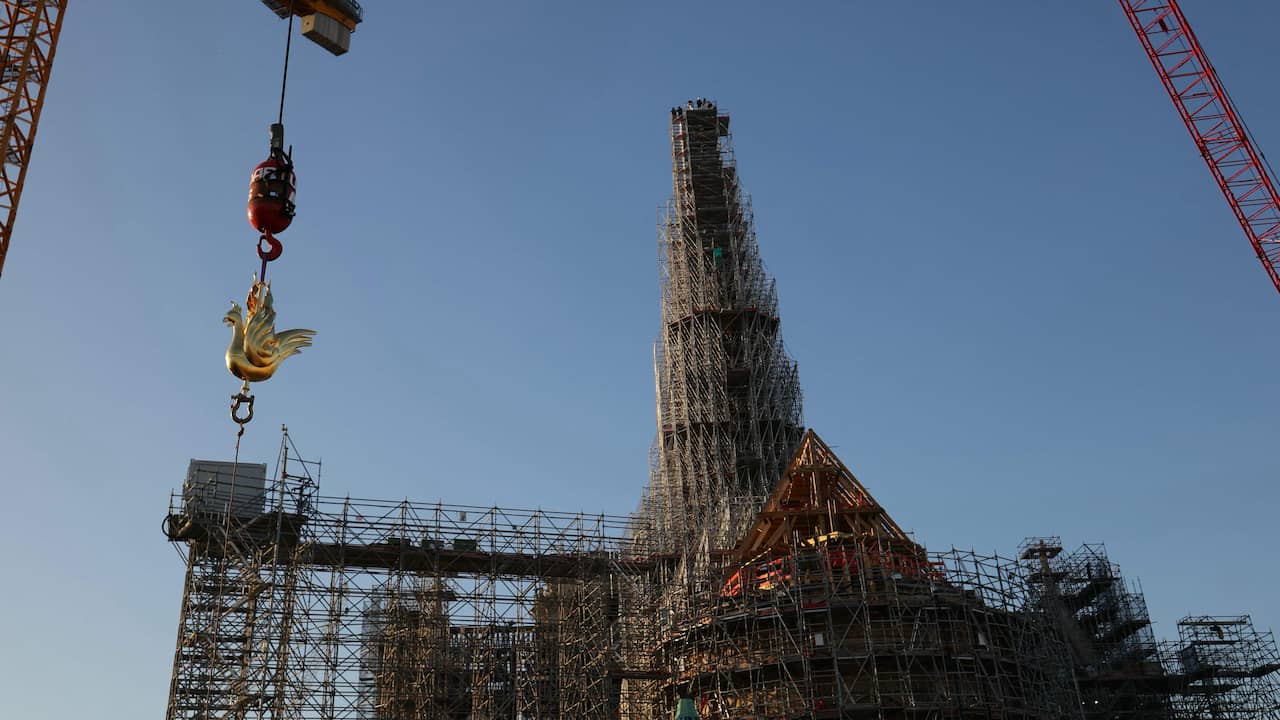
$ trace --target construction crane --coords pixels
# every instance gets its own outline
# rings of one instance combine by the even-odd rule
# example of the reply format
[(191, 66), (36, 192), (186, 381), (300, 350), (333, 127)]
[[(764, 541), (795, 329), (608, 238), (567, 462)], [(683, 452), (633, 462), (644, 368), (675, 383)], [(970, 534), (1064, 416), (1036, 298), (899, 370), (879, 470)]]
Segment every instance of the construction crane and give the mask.
[(0, 148), (4, 153), (0, 168), (0, 242), (0, 274), (2, 274), (21, 195), (31, 157), (40, 115), (60, 33), (67, 0), (0, 0), (0, 36), (3, 40), (3, 52), (0, 56), (0, 105), (3, 113), (0, 128)]
[(1195, 143), (1276, 289), (1280, 292), (1280, 196), (1277, 192), (1274, 176), (1186, 19), (1176, 0), (1118, 0)]
[(322, 46), (334, 55), (341, 55), (349, 51), (351, 34), (363, 18), (362, 8), (357, 0), (262, 0), (263, 4), (283, 19), (295, 14), (302, 19), (301, 30), (303, 36)]
[[(0, 148), (3, 152), (0, 174), (0, 276), (3, 272), (21, 194), (30, 162), (36, 133), (68, 0), (0, 0), (0, 36), (3, 40), (3, 51), (0, 55), (0, 119)], [(351, 34), (364, 17), (357, 0), (263, 0), (264, 4), (282, 18), (299, 15), (302, 34), (335, 55), (341, 55), (349, 49)]]

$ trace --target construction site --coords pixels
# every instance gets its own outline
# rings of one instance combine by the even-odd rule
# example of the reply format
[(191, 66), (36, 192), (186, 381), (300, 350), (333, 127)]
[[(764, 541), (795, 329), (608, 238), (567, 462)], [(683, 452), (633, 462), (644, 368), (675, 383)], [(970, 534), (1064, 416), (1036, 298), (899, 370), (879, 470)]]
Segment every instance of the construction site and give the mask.
[(436, 718), (662, 718), (678, 707), (706, 718), (1028, 719), (1149, 720), (1280, 718), (1280, 656), (1272, 635), (1254, 628), (1248, 616), (1186, 616), (1175, 639), (1156, 639), (1142, 594), (1098, 544), (1068, 550), (1058, 537), (1027, 538), (1007, 557), (919, 545), (804, 421), (797, 366), (783, 346), (774, 282), (764, 268), (730, 141), (730, 116), (709, 100), (697, 99), (670, 110), (673, 195), (659, 229), (662, 329), (655, 349), (656, 427), (649, 481), (629, 516), (327, 497), (315, 466), (303, 459), (285, 430), (275, 465), (192, 460), (183, 488), (172, 496), (164, 531), (186, 558), (186, 572), (166, 717), (170, 720), (229, 718), (402, 720)]
[[(245, 459), (240, 444), (255, 411), (251, 389), (312, 343), (316, 330), (277, 330), (268, 264), (282, 257), (280, 235), (294, 222), (297, 176), (283, 124), (294, 18), (303, 36), (336, 56), (347, 53), (365, 11), (356, 0), (262, 0), (286, 28), (278, 110), (268, 130), (268, 157), (251, 170), (246, 215), (256, 237), (250, 291), (221, 318), (232, 334), (223, 359), (240, 390), (230, 397), (234, 455), (191, 460), (163, 515), (163, 535), (185, 563), (165, 720), (698, 720), (1280, 720), (1280, 651), (1272, 634), (1238, 609), (1188, 609), (1171, 636), (1157, 634), (1140, 583), (1123, 572), (1100, 538), (1070, 538), (1073, 527), (1008, 541), (1006, 554), (974, 551), (964, 536), (926, 548), (806, 421), (799, 365), (785, 347), (777, 287), (765, 265), (733, 147), (730, 113), (705, 97), (669, 108), (671, 194), (657, 228), (660, 324), (653, 350), (654, 419), (649, 459), (622, 507), (598, 513), (402, 500), (327, 494), (320, 466), (284, 426), (273, 462)], [(504, 140), (526, 107), (497, 92), (474, 104), (453, 99), (399, 115), (341, 85), (302, 83), (337, 99), (325, 108), (324, 154), (357, 182), (377, 181), (367, 202), (345, 198), (317, 223), (366, 212), (353, 245), (376, 258), (344, 267), (342, 282), (309, 296), (358, 296), (413, 260), (391, 252), (380, 233), (404, 223), (423, 233), (447, 234), (428, 213), (401, 205), (484, 201), (464, 212), (468, 232), (501, 201), (495, 180), (526, 160), (503, 155), (469, 181), (449, 173), (447, 159), (482, 167), (480, 147)], [(1175, 0), (1120, 0), (1120, 6), (1271, 283), (1280, 291), (1280, 191)], [(86, 295), (73, 315), (12, 336), (26, 350), (14, 375), (40, 391), (22, 412), (56, 414), (56, 431), (22, 430), (63, 443), (66, 408), (90, 403), (56, 400), (64, 354), (92, 356), (74, 375), (128, 376), (130, 387), (86, 437), (125, 427), (115, 446), (136, 454), (171, 414), (136, 427), (127, 414), (146, 399), (192, 392), (153, 346), (189, 347), (142, 310)], [(7, 253), (68, 0), (0, 0), (0, 36), (6, 37), (0, 91), (7, 108), (0, 137), (0, 271)], [(16, 502), (36, 529), (15, 530), (37, 609), (50, 612), (76, 649), (40, 656), (49, 634), (18, 640), (22, 666), (38, 667), (80, 656), (104, 621), (73, 625), (65, 616), (101, 614), (82, 599), (84, 586), (110, 596), (100, 577), (67, 561), (82, 546), (56, 546), (54, 534), (115, 542), (121, 510), (68, 491), (59, 507), (112, 519), (108, 530), (52, 533), (35, 502)], [(325, 373), (325, 409), (347, 426), (394, 422), (347, 411), (342, 402), (379, 410), (386, 395), (355, 387), (388, 368), (466, 382), (467, 360), (429, 367), (427, 350), (408, 352), (425, 296), (409, 294), (399, 316), (377, 301), (342, 315), (370, 344), (400, 332), (391, 366), (360, 347)], [(349, 104), (363, 114), (490, 126), (414, 156), (378, 128), (336, 110)], [(483, 16), (461, 50), (440, 51), (459, 67), (499, 57), (498, 77), (525, 63), (525, 31), (505, 37)], [(155, 213), (178, 205), (183, 225), (222, 228), (165, 195), (148, 196), (146, 210), (83, 209), (70, 189), (57, 209), (110, 229), (129, 216), (154, 235)], [(611, 144), (627, 112), (601, 102), (567, 120), (566, 100), (577, 88), (536, 99), (559, 126), (599, 123)], [(144, 331), (121, 349), (46, 351), (49, 337), (78, 340), (108, 322)], [(464, 290), (500, 295), (509, 279), (460, 253), (446, 272), (471, 273)], [(27, 305), (42, 306), (64, 291), (98, 292), (108, 272), (95, 266), (81, 278), (39, 285)], [(547, 156), (598, 182), (611, 162), (547, 140)], [(827, 132), (834, 114), (786, 102), (786, 133)], [(208, 77), (184, 75), (169, 85), (137, 80), (155, 95), (220, 97)], [(146, 132), (167, 126), (230, 127), (236, 123), (200, 110), (170, 110)], [(206, 65), (233, 54), (209, 29), (216, 13), (201, 6), (198, 39)], [(118, 584), (138, 582), (127, 548), (85, 564), (110, 566)], [(465, 356), (473, 349), (435, 328), (421, 331), (433, 352)], [(391, 152), (379, 166), (359, 165), (347, 143), (355, 136), (376, 136), (363, 151)], [(31, 467), (92, 453), (51, 442)], [(162, 287), (148, 284), (133, 300), (171, 312)], [(155, 162), (106, 128), (95, 143)], [(510, 305), (531, 302), (529, 293), (500, 297), (503, 323), (522, 323)], [(184, 260), (183, 291), (203, 280), (201, 262)], [(627, 477), (625, 462), (610, 457), (596, 479)], [(435, 74), (457, 73), (459, 93), (473, 84), (458, 68), (423, 62)], [(95, 89), (130, 74), (114, 69), (85, 77)], [(423, 47), (430, 17), (405, 24)], [(419, 176), (440, 169), (449, 181), (431, 189)], [(697, 48), (716, 57), (732, 54), (698, 36)], [(161, 239), (147, 234), (146, 258), (161, 257)], [(254, 46), (251, 86), (267, 76)], [(133, 72), (175, 62), (144, 56)], [(571, 252), (596, 258), (599, 237)], [(137, 277), (179, 275), (140, 264)], [(181, 152), (209, 143), (193, 129)], [(128, 642), (142, 644), (142, 624), (127, 627)], [(454, 414), (449, 431), (478, 432)], [(1237, 540), (1266, 562), (1262, 542)], [(357, 88), (386, 69), (361, 69)], [(86, 305), (109, 318), (81, 322)], [(53, 622), (12, 611), (34, 628)], [(97, 130), (101, 118), (86, 110), (82, 124)], [(73, 177), (94, 161), (76, 154)], [(1189, 571), (1183, 586), (1214, 581)], [(527, 312), (553, 328), (554, 312)], [(64, 487), (31, 475), (26, 485)], [(443, 292), (432, 307), (454, 310)], [(386, 94), (407, 95), (398, 78)], [(393, 180), (389, 167), (415, 175)]]

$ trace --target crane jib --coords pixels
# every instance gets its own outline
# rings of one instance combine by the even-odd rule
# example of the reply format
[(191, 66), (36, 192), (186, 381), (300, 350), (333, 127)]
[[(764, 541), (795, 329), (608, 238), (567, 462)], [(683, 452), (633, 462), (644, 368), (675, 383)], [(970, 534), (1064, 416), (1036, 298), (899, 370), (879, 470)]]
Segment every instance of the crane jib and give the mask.
[(1280, 292), (1280, 195), (1276, 189), (1275, 177), (1191, 28), (1176, 0), (1118, 0), (1203, 158), (1276, 289)]

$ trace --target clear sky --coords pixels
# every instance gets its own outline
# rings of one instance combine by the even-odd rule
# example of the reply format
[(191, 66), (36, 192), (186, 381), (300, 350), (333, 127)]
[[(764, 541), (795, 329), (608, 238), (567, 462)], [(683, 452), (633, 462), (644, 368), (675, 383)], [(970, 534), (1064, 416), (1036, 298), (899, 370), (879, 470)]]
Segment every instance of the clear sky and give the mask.
[[(245, 459), (270, 460), (285, 422), (303, 454), (322, 459), (324, 493), (628, 513), (643, 487), (654, 424), (651, 345), (658, 329), (655, 211), (670, 194), (668, 108), (692, 96), (712, 97), (731, 113), (744, 185), (753, 194), (762, 254), (778, 281), (784, 338), (799, 364), (808, 420), (888, 509), (927, 544), (1012, 552), (1024, 535), (1060, 534), (1069, 545), (1103, 541), (1128, 576), (1140, 578), (1161, 636), (1185, 613), (1252, 614), (1261, 627), (1279, 627), (1277, 548), (1280, 304), (1114, 2), (598, 3), (366, 2), (367, 17), (345, 58), (296, 42), (285, 125), (298, 162), (300, 211), (272, 273), (280, 326), (317, 328), (316, 344), (257, 390), (257, 417), (244, 441)], [(228, 300), (243, 297), (256, 262), (244, 208), (249, 170), (267, 154), (266, 126), (275, 117), (284, 26), (256, 0), (126, 4), (72, 0), (0, 293), (0, 540), (5, 548), (0, 597), (0, 718), (158, 717), (165, 708), (183, 567), (159, 531), (170, 489), (179, 486), (189, 458), (229, 458), (235, 437), (225, 406), (238, 384), (223, 368)], [(1185, 9), (1263, 147), (1280, 153), (1275, 2), (1184, 0)]]

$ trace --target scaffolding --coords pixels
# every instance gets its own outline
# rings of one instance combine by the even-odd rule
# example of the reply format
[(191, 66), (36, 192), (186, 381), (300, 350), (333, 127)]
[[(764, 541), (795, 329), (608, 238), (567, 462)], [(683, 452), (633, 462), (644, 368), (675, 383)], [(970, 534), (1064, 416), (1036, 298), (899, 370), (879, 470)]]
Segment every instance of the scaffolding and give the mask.
[(702, 556), (701, 547), (715, 550), (731, 547), (758, 507), (748, 500), (768, 496), (800, 439), (803, 427), (797, 365), (786, 353), (780, 336), (776, 289), (760, 258), (749, 200), (741, 192), (730, 140), (729, 117), (709, 101), (700, 99), (671, 110), (673, 195), (659, 228), (662, 334), (655, 348), (658, 431), (650, 482), (641, 504), (641, 515), (657, 549), (665, 554)]
[(249, 479), (250, 503), (237, 494), (238, 477), (196, 477), (171, 501), (165, 532), (185, 554), (187, 568), (167, 713), (168, 720), (346, 718), (374, 720), (446, 718), (616, 718), (624, 706), (631, 717), (654, 717), (658, 674), (632, 644), (650, 637), (651, 597), (643, 578), (649, 567), (648, 553), (640, 554), (631, 519), (613, 516), (328, 497), (320, 495), (309, 464), (299, 460), (286, 432), (274, 477)]
[[(1028, 612), (1015, 561), (959, 550), (927, 555), (934, 570), (930, 577), (909, 577), (871, 564), (886, 548), (877, 542), (845, 542), (837, 546), (795, 551), (775, 559), (782, 569), (776, 582), (758, 582), (739, 591), (726, 591), (694, 608), (692, 619), (673, 628), (662, 647), (676, 667), (667, 696), (695, 696), (701, 718), (787, 717), (932, 718), (1079, 718), (1079, 708), (1063, 646), (1035, 613)], [(768, 571), (759, 564), (735, 566), (729, 573), (763, 574)], [(865, 571), (852, 570), (854, 557), (869, 562)]]
[(1181, 720), (1208, 718), (1227, 720), (1280, 720), (1280, 657), (1273, 634), (1255, 630), (1250, 617), (1246, 616), (1187, 616), (1178, 622), (1179, 641), (1164, 644), (1166, 662), (1180, 680), (1170, 698), (1175, 718)]
[(1036, 718), (1079, 718), (1079, 707), (1065, 645), (1029, 602), (1026, 581), (1017, 562), (957, 550), (931, 555), (904, 533), (812, 430), (804, 438), (786, 473), (732, 554), (723, 556), (710, 581), (695, 585), (683, 606), (664, 615), (657, 648), (673, 672), (664, 689), (665, 698), (692, 697), (703, 718)]
[(1027, 537), (1019, 547), (1019, 556), (1031, 584), (1037, 605), (1067, 640), (1081, 693), (1082, 705), (1088, 720), (1161, 720), (1170, 716), (1168, 694), (1175, 681), (1163, 664), (1141, 589), (1124, 578), (1118, 565), (1111, 562), (1103, 544), (1084, 544), (1071, 553), (1065, 553), (1059, 537)]

